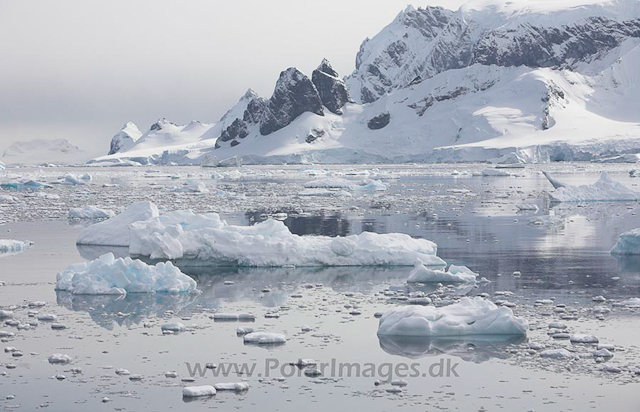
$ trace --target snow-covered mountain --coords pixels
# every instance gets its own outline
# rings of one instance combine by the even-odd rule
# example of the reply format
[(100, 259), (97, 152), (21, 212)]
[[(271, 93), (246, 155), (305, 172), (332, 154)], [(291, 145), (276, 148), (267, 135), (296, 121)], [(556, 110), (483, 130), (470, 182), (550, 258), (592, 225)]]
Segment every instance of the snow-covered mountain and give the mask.
[(69, 164), (76, 163), (83, 163), (88, 159), (89, 155), (78, 147), (71, 144), (65, 139), (54, 139), (50, 140), (40, 139), (34, 139), (32, 140), (15, 142), (5, 149), (0, 157), (0, 161), (6, 164), (37, 165), (47, 163)]
[(266, 99), (250, 91), (215, 125), (205, 125), (189, 133), (184, 130), (190, 126), (164, 126), (164, 139), (153, 128), (127, 149), (97, 160), (104, 161), (126, 158), (145, 159), (154, 162), (195, 163), (238, 156), (249, 162), (313, 161), (326, 162), (443, 161), (483, 160), (506, 157), (520, 161), (583, 160), (640, 151), (640, 0), (519, 0), (515, 1), (473, 0), (455, 11), (437, 7), (407, 8), (376, 36), (363, 42), (357, 55), (355, 71), (342, 79), (325, 59), (310, 77), (292, 67), (281, 73), (272, 96)]

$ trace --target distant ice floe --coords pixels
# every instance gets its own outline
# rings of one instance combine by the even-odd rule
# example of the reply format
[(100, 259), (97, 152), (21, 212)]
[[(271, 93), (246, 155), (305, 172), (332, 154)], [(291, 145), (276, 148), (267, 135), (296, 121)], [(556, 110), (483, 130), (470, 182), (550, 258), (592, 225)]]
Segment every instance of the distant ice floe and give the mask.
[(68, 213), (68, 219), (73, 220), (92, 220), (107, 219), (112, 217), (116, 214), (113, 211), (99, 208), (95, 206), (83, 206), (85, 207), (74, 208), (70, 209)]
[(598, 181), (590, 185), (586, 185), (574, 186), (563, 183), (552, 177), (546, 172), (543, 172), (555, 189), (554, 191), (549, 193), (550, 200), (557, 202), (581, 202), (604, 201), (634, 201), (640, 199), (640, 192), (634, 192), (622, 184), (614, 181), (604, 172), (602, 172)]
[(619, 237), (616, 243), (610, 252), (614, 255), (640, 255), (640, 228), (622, 233)]
[(149, 201), (135, 203), (129, 207), (122, 213), (107, 220), (90, 226), (83, 229), (80, 233), (76, 243), (86, 245), (122, 246), (129, 247), (129, 225), (135, 222), (159, 216), (157, 206)]
[(28, 249), (34, 243), (29, 241), (24, 241), (9, 239), (0, 239), (0, 256), (7, 254), (14, 254), (22, 252)]
[(196, 281), (184, 274), (170, 262), (162, 263), (151, 266), (139, 260), (134, 260), (130, 258), (116, 259), (113, 254), (108, 253), (93, 261), (72, 265), (57, 274), (56, 291), (66, 291), (76, 294), (99, 295), (99, 294), (122, 295), (129, 293), (184, 293), (196, 291)]
[(435, 282), (454, 283), (472, 283), (476, 281), (478, 274), (463, 266), (451, 265), (446, 271), (438, 269), (432, 269), (425, 266), (419, 261), (417, 261), (407, 280), (408, 283), (431, 283)]
[(425, 336), (432, 337), (482, 335), (526, 335), (528, 324), (526, 320), (515, 316), (510, 308), (497, 306), (493, 303), (480, 297), (470, 298), (464, 297), (458, 303), (443, 307), (423, 306), (401, 306), (388, 311), (379, 319), (378, 335), (385, 336)]
[(266, 267), (298, 266), (303, 267), (326, 266), (412, 266), (417, 258), (428, 265), (444, 266), (445, 262), (436, 256), (437, 245), (431, 241), (413, 238), (405, 234), (378, 234), (369, 232), (343, 237), (311, 236), (299, 236), (291, 233), (283, 221), (269, 220), (250, 226), (233, 226), (222, 220), (218, 214), (196, 214), (191, 211), (177, 211), (143, 221), (130, 224), (130, 254), (157, 259), (181, 259), (203, 261), (220, 265)]
[(39, 190), (53, 187), (47, 184), (28, 179), (20, 178), (14, 181), (0, 183), (0, 188), (8, 190), (24, 191), (28, 191)]
[(388, 186), (379, 180), (365, 179), (358, 181), (354, 181), (336, 177), (327, 177), (310, 181), (304, 184), (304, 188), (311, 189), (323, 188), (326, 189), (340, 189), (354, 191), (384, 191), (388, 190)]

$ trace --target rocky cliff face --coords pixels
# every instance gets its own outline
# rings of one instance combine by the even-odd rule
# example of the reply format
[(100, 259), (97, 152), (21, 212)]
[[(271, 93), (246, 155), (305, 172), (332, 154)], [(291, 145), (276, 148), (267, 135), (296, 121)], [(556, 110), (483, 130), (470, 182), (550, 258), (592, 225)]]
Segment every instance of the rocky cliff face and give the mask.
[(416, 84), (444, 71), (468, 67), (474, 64), (508, 66), (575, 68), (578, 64), (601, 58), (630, 38), (640, 38), (640, 19), (629, 17), (616, 18), (605, 13), (596, 15), (589, 9), (582, 13), (578, 9), (570, 18), (555, 22), (551, 14), (540, 17), (504, 15), (497, 13), (489, 19), (485, 10), (477, 10), (470, 7), (454, 12), (437, 7), (429, 7), (417, 10), (410, 7), (400, 14), (393, 23), (372, 39), (364, 41), (356, 58), (356, 70), (346, 79), (351, 93), (357, 102), (369, 103), (394, 90)]
[(333, 69), (328, 60), (324, 59), (318, 68), (312, 72), (312, 81), (317, 90), (323, 105), (333, 113), (340, 115), (343, 113), (341, 109), (350, 99), (349, 94), (345, 84), (339, 77), (338, 73)]
[(263, 112), (262, 120), (260, 126), (260, 134), (267, 135), (288, 125), (297, 117), (305, 112), (311, 112), (321, 116), (324, 115), (321, 99), (314, 85), (308, 77), (295, 68), (289, 68), (281, 73), (276, 85), (274, 93), (267, 103), (267, 110)]
[(117, 134), (113, 136), (110, 145), (109, 155), (125, 151), (132, 147), (142, 134), (136, 125), (132, 122), (127, 122), (123, 127)]

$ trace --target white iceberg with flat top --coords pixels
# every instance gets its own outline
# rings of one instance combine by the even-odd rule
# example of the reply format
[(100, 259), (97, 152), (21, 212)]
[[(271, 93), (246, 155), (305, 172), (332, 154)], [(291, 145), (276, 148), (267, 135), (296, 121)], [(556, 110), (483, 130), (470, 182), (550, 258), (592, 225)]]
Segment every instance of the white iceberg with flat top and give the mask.
[(124, 295), (128, 293), (184, 293), (196, 291), (196, 281), (184, 274), (170, 262), (162, 263), (151, 266), (139, 260), (134, 260), (128, 257), (116, 259), (112, 253), (108, 253), (95, 260), (72, 265), (57, 274), (56, 290), (69, 292), (81, 295)]
[(119, 246), (128, 247), (130, 243), (129, 230), (129, 225), (135, 222), (142, 221), (159, 216), (158, 210), (155, 204), (147, 201), (134, 203), (120, 214), (105, 221), (94, 224), (83, 229), (80, 233), (76, 243), (84, 245), (94, 245)]
[(610, 253), (616, 255), (640, 255), (640, 228), (628, 231), (621, 234), (613, 248), (611, 249)]
[(265, 267), (299, 266), (303, 267), (324, 266), (412, 266), (417, 259), (428, 265), (444, 266), (445, 262), (436, 256), (437, 245), (431, 241), (413, 238), (405, 234), (378, 234), (369, 232), (343, 237), (311, 236), (299, 236), (291, 233), (282, 221), (269, 220), (250, 226), (231, 226), (216, 213), (196, 214), (191, 211), (177, 211), (130, 225), (130, 254), (149, 257), (153, 259), (182, 259), (221, 265)]
[(417, 261), (407, 280), (408, 283), (429, 283), (438, 282), (461, 283), (472, 283), (476, 281), (478, 274), (472, 271), (465, 266), (460, 266), (452, 265), (445, 271), (437, 269), (431, 269), (425, 266), (419, 261)]
[(549, 193), (550, 200), (557, 202), (583, 202), (606, 201), (634, 201), (640, 199), (640, 192), (633, 191), (622, 184), (614, 181), (609, 177), (607, 173), (602, 172), (598, 181), (593, 184), (576, 186), (565, 184), (552, 177), (547, 173), (543, 172), (555, 189), (554, 191)]
[(471, 298), (465, 297), (458, 303), (443, 307), (423, 306), (414, 305), (397, 307), (386, 312), (379, 320), (378, 335), (387, 336), (397, 336), (450, 337), (474, 335), (526, 335), (528, 324), (524, 319), (516, 317), (511, 309), (497, 306), (493, 303), (480, 297)]

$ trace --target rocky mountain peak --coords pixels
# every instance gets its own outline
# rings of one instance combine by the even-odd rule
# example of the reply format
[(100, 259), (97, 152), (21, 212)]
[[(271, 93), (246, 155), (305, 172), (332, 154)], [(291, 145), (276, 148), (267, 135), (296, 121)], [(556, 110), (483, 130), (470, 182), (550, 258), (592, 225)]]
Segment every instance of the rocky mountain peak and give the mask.
[(323, 105), (333, 113), (338, 114), (342, 114), (342, 107), (351, 100), (345, 83), (339, 78), (338, 74), (332, 67), (328, 60), (324, 58), (318, 68), (312, 72), (312, 81), (319, 95)]

